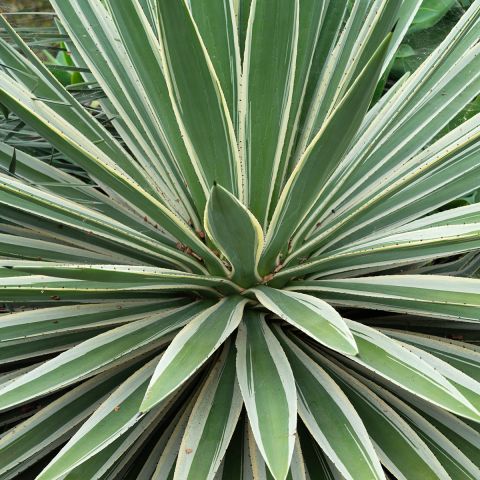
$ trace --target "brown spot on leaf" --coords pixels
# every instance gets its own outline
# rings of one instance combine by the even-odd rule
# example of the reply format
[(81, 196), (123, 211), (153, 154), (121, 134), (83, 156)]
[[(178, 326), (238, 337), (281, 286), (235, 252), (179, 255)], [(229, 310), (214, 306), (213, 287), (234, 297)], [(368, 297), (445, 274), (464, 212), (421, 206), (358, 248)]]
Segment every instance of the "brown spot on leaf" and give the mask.
[(265, 283), (266, 283), (272, 280), (274, 276), (274, 274), (272, 273), (270, 274), (269, 274), (263, 277), (262, 282)]

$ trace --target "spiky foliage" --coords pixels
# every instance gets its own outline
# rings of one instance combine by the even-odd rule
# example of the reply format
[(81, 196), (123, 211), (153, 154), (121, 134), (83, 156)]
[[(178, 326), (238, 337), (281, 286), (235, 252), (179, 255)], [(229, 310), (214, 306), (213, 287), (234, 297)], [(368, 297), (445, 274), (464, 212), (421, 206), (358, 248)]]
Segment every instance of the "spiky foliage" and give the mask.
[(480, 479), (480, 357), (478, 347), (457, 340), (476, 340), (480, 318), (480, 279), (469, 278), (479, 265), (480, 204), (440, 211), (439, 207), (478, 188), (480, 173), (480, 115), (475, 116), (440, 138), (438, 134), (480, 91), (480, 1), (476, 0), (443, 42), (411, 76), (406, 75), (372, 105), (373, 94), (419, 6), (420, 1), (349, 0), (217, 0), (51, 0), (68, 38), (63, 38), (88, 87), (101, 92), (102, 115), (87, 102), (79, 104), (4, 21), (11, 42), (0, 41), (0, 103), (61, 157), (56, 163), (9, 145), (1, 144), (0, 204), (1, 232), (0, 298), (12, 311), (0, 317), (0, 359), (9, 371), (1, 377), (0, 402), (2, 425), (14, 427), (0, 438), (0, 479), (14, 478), (38, 463), (38, 479), (305, 479), (344, 478), (354, 480), (382, 479), (391, 474), (399, 479)]

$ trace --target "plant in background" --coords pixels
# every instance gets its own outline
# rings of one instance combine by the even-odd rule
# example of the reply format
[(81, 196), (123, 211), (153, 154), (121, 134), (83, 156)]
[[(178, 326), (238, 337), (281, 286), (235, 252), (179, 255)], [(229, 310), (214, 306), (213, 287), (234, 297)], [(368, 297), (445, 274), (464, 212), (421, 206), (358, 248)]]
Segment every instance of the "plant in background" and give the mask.
[(392, 74), (397, 78), (399, 78), (408, 71), (414, 71), (445, 38), (469, 6), (473, 3), (472, 0), (458, 1), (460, 0), (423, 0), (396, 54), (392, 70)]
[(62, 85), (67, 86), (83, 83), (81, 73), (75, 70), (75, 65), (70, 55), (64, 44), (61, 44), (55, 56), (47, 50), (43, 52), (48, 62), (46, 65), (51, 69), (56, 78), (60, 81)]
[(480, 204), (439, 211), (442, 206), (477, 189), (480, 170), (480, 117), (478, 113), (439, 138), (438, 134), (480, 91), (480, 0), (475, 1), (436, 49), (412, 75), (405, 75), (371, 106), (375, 86), (388, 67), (421, 2), (301, 0), (204, 1), (200, 0), (51, 0), (69, 39), (65, 42), (86, 83), (102, 88), (101, 108), (113, 127), (108, 129), (55, 78), (4, 19), (2, 25), (12, 41), (0, 41), (0, 101), (15, 119), (30, 128), (83, 174), (61, 168), (5, 142), (0, 144), (0, 298), (12, 311), (0, 317), (0, 357), (5, 373), (0, 378), (0, 421), (6, 431), (0, 439), (0, 479), (31, 475), (39, 479), (293, 479), (480, 479), (480, 353), (477, 345), (480, 316), (480, 279), (468, 278), (479, 268)]

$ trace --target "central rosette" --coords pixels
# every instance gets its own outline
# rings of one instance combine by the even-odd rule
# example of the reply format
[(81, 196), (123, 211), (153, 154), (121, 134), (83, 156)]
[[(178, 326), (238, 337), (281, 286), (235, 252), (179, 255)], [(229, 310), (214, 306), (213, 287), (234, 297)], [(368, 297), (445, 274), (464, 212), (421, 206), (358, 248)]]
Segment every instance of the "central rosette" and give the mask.
[(224, 259), (225, 269), (224, 274), (239, 286), (246, 289), (263, 282), (265, 275), (261, 275), (259, 265), (264, 244), (264, 235), (261, 225), (252, 213), (234, 196), (221, 186), (214, 184), (205, 211), (204, 225), (209, 238)]

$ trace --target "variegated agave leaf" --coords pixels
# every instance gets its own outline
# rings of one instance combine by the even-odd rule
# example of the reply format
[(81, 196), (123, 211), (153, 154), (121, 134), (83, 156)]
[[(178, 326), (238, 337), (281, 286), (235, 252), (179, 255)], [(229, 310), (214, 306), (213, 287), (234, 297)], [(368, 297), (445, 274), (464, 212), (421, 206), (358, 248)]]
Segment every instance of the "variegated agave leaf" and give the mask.
[[(480, 321), (480, 203), (444, 210), (439, 208), (478, 189), (480, 174), (480, 113), (451, 129), (444, 129), (480, 92), (480, 0), (476, 0), (425, 62), (379, 95), (396, 52), (422, 3), (418, 0), (52, 0), (57, 28), (31, 34), (0, 18), (0, 101), (5, 117), (0, 126), (0, 302), (6, 309), (0, 316), (0, 480), (17, 478), (58, 479), (289, 480), (480, 479), (480, 352), (477, 346)], [(50, 41), (63, 42), (69, 62), (48, 67), (36, 53)], [(64, 86), (51, 71), (74, 71), (81, 84)]]

